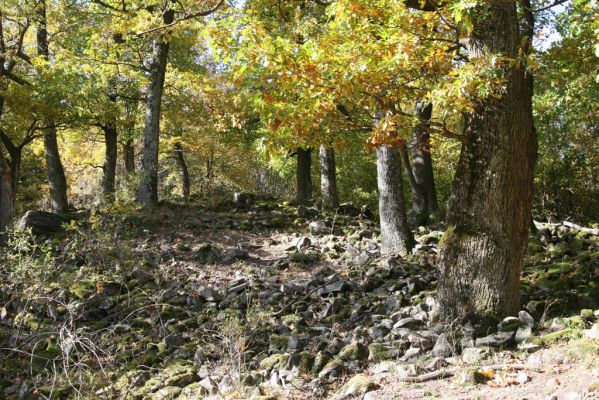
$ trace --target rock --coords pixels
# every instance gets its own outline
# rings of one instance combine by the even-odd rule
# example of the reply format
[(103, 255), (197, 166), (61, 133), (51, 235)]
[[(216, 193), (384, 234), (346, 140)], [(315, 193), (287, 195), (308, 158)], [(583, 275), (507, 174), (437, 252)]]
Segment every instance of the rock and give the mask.
[(349, 286), (345, 280), (339, 280), (329, 284), (318, 290), (318, 292), (321, 296), (333, 293), (337, 293), (342, 292), (349, 288)]
[(533, 335), (532, 328), (529, 326), (520, 326), (517, 330), (514, 337), (514, 340), (516, 344), (520, 344)]
[[(344, 367), (343, 361), (339, 359), (335, 359), (328, 362), (322, 369), (318, 374), (318, 378), (322, 379), (339, 376)], [(316, 366), (316, 361), (315, 364)]]
[(589, 329), (583, 330), (583, 337), (593, 340), (599, 340), (599, 322), (597, 322)]
[(351, 361), (358, 360), (362, 361), (367, 359), (369, 355), (369, 351), (367, 347), (363, 344), (359, 342), (352, 342), (341, 349), (338, 355), (342, 360)]
[(308, 237), (303, 236), (299, 238), (294, 242), (294, 246), (297, 251), (300, 251), (311, 246), (312, 242), (311, 241)]
[(176, 347), (174, 348), (180, 347), (186, 343), (187, 339), (182, 335), (173, 333), (168, 335), (164, 337), (164, 342), (167, 347)]
[(330, 228), (322, 221), (314, 221), (309, 224), (309, 228), (310, 234), (315, 235), (322, 234), (326, 234), (330, 232)]
[(237, 206), (241, 208), (247, 208), (252, 205), (255, 201), (255, 195), (251, 193), (241, 193), (237, 192), (233, 194), (233, 203)]
[(280, 367), (286, 364), (289, 357), (287, 354), (282, 354), (278, 353), (270, 356), (260, 361), (259, 364), (260, 368), (264, 370), (269, 371), (276, 367)]
[(436, 357), (446, 357), (452, 354), (453, 350), (449, 342), (444, 334), (441, 334), (437, 339), (434, 346), (432, 351), (432, 355)]
[(363, 374), (358, 374), (353, 377), (342, 386), (336, 393), (333, 397), (334, 400), (344, 400), (351, 399), (360, 398), (366, 394), (367, 392), (375, 390), (379, 388), (377, 384), (367, 376)]
[(409, 359), (420, 355), (424, 352), (422, 348), (418, 347), (410, 347), (404, 354), (400, 359), (404, 361), (410, 360)]
[(17, 228), (23, 230), (31, 229), (32, 233), (38, 235), (59, 233), (62, 229), (63, 219), (58, 214), (42, 211), (31, 210), (26, 212), (17, 224)]
[(472, 364), (480, 362), (485, 356), (489, 351), (486, 349), (475, 347), (470, 347), (463, 349), (461, 357), (463, 361), (468, 364)]
[(365, 252), (362, 252), (353, 259), (353, 264), (358, 267), (363, 267), (367, 265), (372, 259), (372, 258), (369, 253)]
[(443, 358), (437, 357), (428, 362), (426, 365), (424, 365), (423, 369), (427, 371), (431, 371), (431, 372), (444, 367), (447, 365), (447, 361)]
[(498, 333), (479, 338), (476, 339), (476, 346), (480, 346), (493, 347), (498, 348), (507, 346), (511, 342), (515, 332), (498, 332)]
[(181, 388), (173, 386), (168, 386), (160, 389), (154, 393), (153, 393), (148, 397), (146, 397), (150, 400), (173, 400), (177, 398), (181, 392)]
[(246, 260), (250, 257), (248, 251), (241, 249), (237, 248), (233, 248), (229, 250), (228, 250), (224, 257), (223, 261), (226, 263), (231, 263), (235, 261), (242, 260)]
[(322, 352), (318, 352), (320, 353), (317, 353), (311, 370), (312, 374), (314, 375), (322, 371), (323, 368), (327, 365), (330, 360), (330, 356)]
[(518, 317), (521, 322), (532, 329), (534, 329), (536, 324), (534, 318), (527, 312), (523, 310), (518, 313)]
[(416, 376), (417, 374), (417, 369), (415, 364), (398, 364), (396, 368), (396, 372), (397, 376), (401, 378), (405, 378), (411, 376)]
[(131, 276), (132, 279), (136, 279), (140, 282), (142, 283), (146, 283), (152, 281), (154, 281), (154, 276), (151, 274), (145, 271), (138, 268), (137, 268), (132, 271)]
[(379, 375), (383, 374), (392, 373), (396, 371), (397, 367), (397, 362), (393, 361), (390, 361), (386, 360), (388, 361), (383, 361), (378, 363), (371, 366), (370, 371), (374, 374)]
[(506, 317), (499, 323), (497, 327), (499, 332), (512, 332), (516, 330), (521, 324), (521, 322), (519, 318), (513, 317)]

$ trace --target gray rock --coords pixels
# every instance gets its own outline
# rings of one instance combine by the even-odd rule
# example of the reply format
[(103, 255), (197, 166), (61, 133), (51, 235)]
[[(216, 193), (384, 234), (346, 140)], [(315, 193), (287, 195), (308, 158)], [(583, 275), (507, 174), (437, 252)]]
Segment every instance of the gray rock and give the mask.
[(404, 354), (400, 359), (400, 360), (405, 361), (409, 360), (411, 358), (416, 357), (424, 353), (423, 349), (419, 347), (410, 347)]
[(489, 351), (486, 349), (475, 347), (469, 347), (462, 350), (462, 359), (465, 363), (470, 364), (477, 363), (481, 361)]
[(351, 399), (362, 398), (367, 392), (375, 390), (379, 388), (379, 386), (372, 379), (367, 376), (363, 374), (358, 374), (353, 377), (344, 384), (335, 394), (332, 399), (335, 400), (347, 400)]
[(49, 212), (31, 210), (26, 212), (17, 224), (17, 228), (22, 230), (31, 229), (32, 233), (37, 235), (44, 234), (53, 234), (61, 231), (64, 220), (57, 214)]
[(300, 251), (311, 246), (312, 242), (311, 241), (308, 237), (302, 236), (303, 237), (299, 237), (294, 243), (294, 247), (298, 250), (296, 251)]
[(514, 317), (506, 317), (499, 323), (497, 327), (499, 332), (512, 332), (516, 330), (521, 324), (521, 322), (518, 318)]
[(533, 335), (532, 328), (529, 326), (522, 326), (517, 329), (517, 330), (514, 337), (514, 340), (516, 344), (520, 344)]
[(174, 348), (180, 347), (187, 342), (187, 339), (182, 335), (173, 333), (164, 337), (164, 342), (167, 347), (176, 347)]
[(506, 346), (511, 343), (515, 332), (498, 332), (498, 333), (479, 338), (476, 339), (476, 346), (480, 346), (493, 347), (497, 348)]
[(310, 234), (315, 235), (322, 234), (326, 234), (330, 232), (330, 229), (327, 225), (327, 224), (322, 221), (314, 221), (309, 224), (309, 228)]
[(434, 346), (432, 351), (432, 355), (436, 357), (446, 357), (452, 354), (452, 348), (450, 344), (445, 335), (441, 334), (437, 339)]
[(534, 318), (527, 312), (523, 310), (519, 312), (518, 317), (521, 322), (532, 329), (534, 329), (536, 324)]

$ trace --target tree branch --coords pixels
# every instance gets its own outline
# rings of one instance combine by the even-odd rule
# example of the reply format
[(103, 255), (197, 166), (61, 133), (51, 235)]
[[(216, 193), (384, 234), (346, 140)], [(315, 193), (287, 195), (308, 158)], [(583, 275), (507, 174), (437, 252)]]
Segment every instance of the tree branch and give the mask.
[(224, 2), (224, 0), (218, 0), (218, 2), (212, 7), (206, 10), (198, 11), (199, 12), (185, 14), (181, 17), (174, 20), (173, 22), (149, 29), (135, 34), (138, 36), (142, 36), (146, 34), (171, 27), (181, 22), (203, 16), (207, 16), (217, 11)]

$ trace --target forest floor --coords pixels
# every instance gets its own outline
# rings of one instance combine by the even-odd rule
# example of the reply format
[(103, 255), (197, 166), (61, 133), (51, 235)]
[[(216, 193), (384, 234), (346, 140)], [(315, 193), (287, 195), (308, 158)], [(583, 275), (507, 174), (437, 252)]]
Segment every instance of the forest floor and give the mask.
[(17, 235), (8, 249), (2, 250), (0, 268), (0, 398), (13, 399), (213, 399), (430, 399), (599, 399), (599, 236), (562, 224), (545, 225), (530, 239), (521, 284), (523, 310), (517, 315), (507, 319), (485, 337), (474, 337), (468, 326), (439, 327), (435, 297), (437, 245), (444, 227), (418, 230), (415, 254), (405, 258), (380, 256), (377, 222), (366, 212), (345, 206), (343, 214), (321, 213), (317, 209), (264, 200), (242, 208), (230, 202), (215, 204), (165, 204), (152, 211), (126, 207), (76, 215), (62, 232), (43, 238), (25, 234)]

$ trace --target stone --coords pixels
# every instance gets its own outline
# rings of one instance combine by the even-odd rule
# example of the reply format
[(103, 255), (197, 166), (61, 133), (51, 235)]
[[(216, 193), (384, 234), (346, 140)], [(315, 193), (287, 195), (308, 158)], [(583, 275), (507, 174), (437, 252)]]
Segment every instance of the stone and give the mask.
[(339, 359), (335, 359), (328, 362), (322, 369), (318, 374), (318, 378), (323, 379), (340, 375), (344, 367), (343, 361)]
[(506, 317), (499, 323), (497, 327), (499, 332), (512, 332), (516, 330), (521, 324), (521, 322), (519, 318), (513, 317)]
[(17, 229), (24, 230), (31, 229), (32, 233), (36, 235), (53, 234), (61, 232), (64, 221), (58, 214), (44, 211), (31, 210), (26, 212), (17, 224)]
[(498, 333), (479, 338), (476, 339), (476, 346), (494, 347), (497, 348), (504, 347), (511, 343), (512, 339), (514, 335), (514, 332), (498, 332)]
[(278, 366), (282, 366), (286, 364), (289, 357), (287, 354), (276, 353), (260, 361), (259, 365), (261, 369), (269, 371)]
[(536, 325), (536, 323), (533, 317), (526, 311), (523, 310), (518, 313), (518, 317), (521, 322), (532, 329), (534, 329)]
[(168, 335), (164, 337), (164, 342), (167, 347), (180, 347), (186, 343), (187, 342), (187, 338), (186, 338), (182, 335), (173, 333)]
[(372, 343), (368, 345), (368, 351), (369, 353), (368, 360), (376, 362), (385, 360), (395, 358), (399, 355), (399, 350), (381, 343)]
[(444, 334), (440, 334), (434, 346), (432, 351), (432, 355), (436, 357), (446, 357), (452, 354), (452, 348), (449, 342)]
[(369, 351), (367, 347), (363, 344), (359, 342), (352, 342), (342, 348), (338, 355), (342, 360), (350, 361), (359, 360), (363, 361), (367, 359), (369, 355)]
[(349, 286), (345, 280), (339, 280), (329, 284), (318, 290), (318, 292), (321, 296), (333, 293), (337, 293), (342, 292), (349, 288)]
[(353, 259), (353, 264), (358, 267), (363, 267), (367, 265), (372, 259), (372, 258), (369, 253), (365, 252), (362, 252)]
[(434, 371), (444, 367), (447, 366), (447, 361), (443, 358), (439, 357), (435, 357), (435, 358), (431, 360), (427, 363), (424, 365), (423, 369), (427, 371)]
[(370, 367), (370, 371), (374, 374), (379, 375), (396, 372), (397, 366), (397, 362), (393, 361), (385, 360), (387, 361), (382, 361), (375, 364)]
[(470, 347), (463, 349), (461, 357), (463, 361), (468, 364), (472, 364), (480, 362), (485, 356), (489, 351), (486, 349), (475, 347)]
[(410, 347), (404, 354), (400, 359), (403, 361), (405, 361), (418, 356), (422, 354), (424, 352), (422, 348), (418, 347)]
[(233, 203), (237, 206), (241, 208), (246, 208), (252, 205), (255, 201), (255, 195), (251, 193), (249, 193), (237, 192), (233, 194)]
[(532, 328), (529, 326), (520, 326), (517, 330), (514, 337), (514, 341), (516, 344), (520, 344), (533, 335)]
[(333, 397), (334, 400), (347, 400), (351, 399), (360, 398), (366, 394), (367, 392), (375, 390), (379, 388), (379, 385), (375, 383), (372, 379), (367, 376), (363, 374), (358, 374), (353, 377), (349, 380), (337, 391)]
[(330, 232), (330, 229), (327, 225), (327, 224), (322, 221), (314, 221), (309, 224), (309, 228), (310, 234), (315, 235), (322, 234), (326, 234)]
[(599, 322), (597, 322), (589, 329), (583, 330), (582, 332), (584, 337), (591, 340), (599, 340)]
[(312, 242), (311, 241), (308, 237), (303, 236), (299, 238), (294, 242), (294, 246), (297, 251), (300, 251), (311, 246)]

